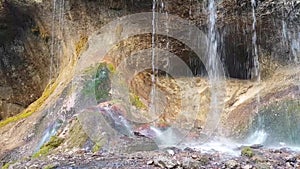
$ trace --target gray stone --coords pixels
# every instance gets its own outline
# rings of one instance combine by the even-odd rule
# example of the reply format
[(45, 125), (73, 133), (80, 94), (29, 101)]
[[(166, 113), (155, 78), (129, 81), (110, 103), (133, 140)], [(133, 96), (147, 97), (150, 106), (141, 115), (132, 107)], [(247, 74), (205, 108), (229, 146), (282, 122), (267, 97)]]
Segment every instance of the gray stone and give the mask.
[(252, 165), (248, 164), (244, 166), (242, 166), (242, 169), (252, 169), (254, 167)]
[(225, 165), (227, 167), (225, 168), (233, 169), (237, 168), (239, 164), (238, 163), (238, 162), (234, 160), (230, 160), (228, 161), (227, 161)]

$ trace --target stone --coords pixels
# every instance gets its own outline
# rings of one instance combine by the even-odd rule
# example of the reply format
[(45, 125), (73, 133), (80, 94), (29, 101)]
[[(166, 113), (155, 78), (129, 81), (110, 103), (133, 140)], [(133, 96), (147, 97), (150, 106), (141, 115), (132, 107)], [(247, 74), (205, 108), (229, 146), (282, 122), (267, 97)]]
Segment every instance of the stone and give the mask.
[(147, 165), (153, 165), (154, 163), (154, 161), (153, 160), (149, 160), (148, 162), (147, 160)]
[(175, 154), (174, 150), (169, 149), (167, 150), (166, 150), (169, 155), (174, 156)]
[(263, 145), (261, 144), (253, 144), (255, 145), (251, 145), (250, 148), (255, 149), (259, 149), (263, 147)]
[(199, 157), (197, 155), (193, 154), (192, 157), (193, 159), (197, 159)]
[(182, 167), (185, 169), (197, 169), (201, 166), (201, 162), (187, 158), (184, 158), (183, 162), (182, 163)]
[(248, 164), (243, 166), (242, 165), (242, 169), (252, 169), (254, 167), (252, 165)]
[(296, 163), (297, 162), (297, 158), (294, 156), (289, 156), (285, 158), (286, 162)]
[(262, 169), (271, 169), (271, 167), (266, 163), (262, 163), (264, 162), (260, 163), (257, 163), (255, 166), (255, 168)]
[(255, 162), (265, 162), (266, 160), (266, 158), (262, 156), (258, 155), (256, 155), (252, 157), (251, 160), (253, 160)]
[(226, 168), (233, 169), (237, 168), (239, 164), (238, 163), (238, 162), (234, 160), (230, 160), (225, 163)]

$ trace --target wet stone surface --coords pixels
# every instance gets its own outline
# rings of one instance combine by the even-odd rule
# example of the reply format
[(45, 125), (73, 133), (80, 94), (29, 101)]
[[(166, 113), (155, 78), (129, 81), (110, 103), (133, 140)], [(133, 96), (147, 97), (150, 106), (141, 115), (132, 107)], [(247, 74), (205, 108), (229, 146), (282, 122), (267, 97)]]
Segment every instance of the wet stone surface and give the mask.
[[(28, 158), (10, 165), (10, 167), (17, 168), (44, 168), (46, 167), (62, 169), (96, 168), (133, 168), (131, 169), (140, 168), (166, 168), (170, 169), (175, 168), (179, 169), (204, 168), (244, 169), (277, 168), (275, 169), (300, 168), (300, 153), (297, 153), (285, 148), (276, 150), (259, 148), (255, 149), (253, 157), (240, 156), (236, 157), (231, 157), (217, 152), (208, 154), (186, 148), (185, 150), (177, 149), (171, 147), (166, 149), (151, 151), (136, 152), (131, 154), (123, 153), (118, 153), (100, 152), (94, 153), (82, 150), (63, 152), (35, 159), (33, 158)], [(170, 153), (171, 149), (173, 153)]]

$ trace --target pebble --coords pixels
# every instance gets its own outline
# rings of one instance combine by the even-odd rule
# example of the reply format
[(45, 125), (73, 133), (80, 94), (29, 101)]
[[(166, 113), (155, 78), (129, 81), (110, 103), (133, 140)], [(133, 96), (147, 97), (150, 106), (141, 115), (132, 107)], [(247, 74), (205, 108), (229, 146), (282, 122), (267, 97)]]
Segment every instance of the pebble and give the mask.
[(193, 159), (197, 159), (199, 157), (197, 155), (193, 154), (192, 157)]
[(242, 169), (252, 169), (254, 167), (252, 165), (248, 164), (244, 166), (242, 166)]
[(169, 155), (174, 156), (175, 154), (175, 152), (173, 150), (169, 149), (168, 148), (167, 152)]
[(153, 160), (149, 160), (148, 162), (147, 160), (147, 165), (153, 165), (154, 163), (154, 161)]
[(225, 166), (230, 169), (234, 169), (238, 167), (238, 162), (234, 160), (230, 160), (226, 162)]

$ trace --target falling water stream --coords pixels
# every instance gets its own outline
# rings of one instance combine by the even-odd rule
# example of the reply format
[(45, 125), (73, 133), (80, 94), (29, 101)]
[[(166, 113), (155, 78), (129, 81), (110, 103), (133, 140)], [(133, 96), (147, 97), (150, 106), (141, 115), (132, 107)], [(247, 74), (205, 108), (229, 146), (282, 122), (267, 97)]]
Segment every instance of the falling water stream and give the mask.
[[(253, 65), (252, 78), (255, 78), (256, 80), (257, 85), (258, 87), (261, 83), (260, 68), (260, 67), (258, 51), (257, 40), (256, 23), (257, 23), (256, 14), (255, 7), (256, 9), (257, 4), (256, 0), (251, 0), (252, 10), (252, 18), (253, 16), (252, 29), (253, 34), (252, 37), (252, 42), (253, 50), (252, 48), (253, 54)], [(265, 133), (264, 128), (264, 124), (263, 119), (260, 114), (259, 112), (260, 106), (260, 96), (259, 91), (256, 96), (256, 104), (255, 113), (257, 114), (258, 118), (258, 120), (259, 130), (254, 132), (254, 134), (257, 133)]]
[(155, 98), (156, 92), (156, 76), (155, 74), (156, 70), (155, 66), (156, 58), (156, 49), (155, 51), (156, 46), (155, 42), (156, 30), (156, 10), (157, 0), (153, 0), (152, 13), (152, 51), (151, 64), (152, 70), (151, 79), (151, 83), (152, 83), (150, 96), (151, 98), (149, 108), (151, 115), (155, 116), (157, 114), (156, 109), (156, 105), (155, 107), (156, 101), (155, 103), (156, 96)]
[[(53, 0), (52, 3), (53, 7), (52, 16), (51, 38), (50, 55), (49, 61), (50, 59), (49, 74), (49, 84), (51, 88), (52, 86), (53, 80), (55, 77), (55, 72), (57, 72), (58, 64), (58, 59), (55, 60), (56, 57), (59, 58), (63, 57), (62, 53), (62, 49), (60, 40), (62, 40), (63, 32), (65, 24), (64, 18), (65, 8), (65, 0)], [(45, 143), (50, 140), (51, 137), (56, 134), (57, 131), (61, 126), (65, 117), (61, 117), (65, 115), (58, 114), (55, 110), (56, 104), (55, 102), (54, 105), (50, 107), (47, 111), (48, 114), (47, 119), (49, 119), (44, 121), (45, 123), (50, 124), (46, 130), (43, 133), (42, 139), (40, 140), (38, 145), (36, 149), (37, 150)], [(58, 35), (59, 39), (56, 39)]]
[(209, 22), (208, 31), (208, 49), (207, 53), (208, 61), (208, 66), (207, 71), (209, 75), (209, 81), (211, 94), (210, 111), (208, 115), (206, 124), (204, 128), (205, 132), (208, 132), (209, 135), (215, 132), (216, 132), (218, 125), (221, 113), (218, 106), (220, 101), (219, 88), (220, 83), (223, 76), (220, 72), (220, 65), (217, 64), (218, 55), (217, 52), (217, 44), (218, 46), (217, 33), (216, 24), (217, 16), (216, 5), (215, 0), (209, 0), (208, 9), (209, 14), (208, 19), (209, 17), (208, 24)]

